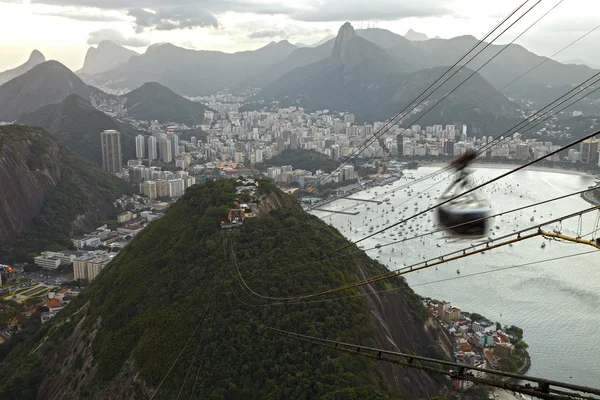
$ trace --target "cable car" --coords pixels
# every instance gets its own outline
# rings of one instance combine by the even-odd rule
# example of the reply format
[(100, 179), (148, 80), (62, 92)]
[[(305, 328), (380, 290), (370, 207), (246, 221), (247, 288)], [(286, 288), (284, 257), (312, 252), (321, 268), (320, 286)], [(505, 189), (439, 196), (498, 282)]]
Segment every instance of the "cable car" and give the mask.
[(488, 200), (476, 192), (471, 192), (454, 199), (453, 198), (465, 192), (469, 183), (469, 174), (465, 168), (475, 159), (476, 154), (472, 150), (465, 153), (450, 164), (458, 170), (458, 176), (454, 181), (439, 198), (441, 205), (437, 207), (436, 212), (437, 221), (439, 225), (455, 235), (470, 237), (480, 237), (485, 235), (488, 229), (488, 218), (490, 215), (490, 205)]

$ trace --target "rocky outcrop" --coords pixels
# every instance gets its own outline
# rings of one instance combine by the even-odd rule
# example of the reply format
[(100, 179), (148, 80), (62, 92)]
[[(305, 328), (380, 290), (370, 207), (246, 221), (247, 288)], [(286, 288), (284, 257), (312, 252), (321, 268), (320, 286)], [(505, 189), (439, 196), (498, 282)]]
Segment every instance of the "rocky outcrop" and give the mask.
[[(386, 350), (402, 352), (410, 352), (422, 356), (437, 357), (430, 353), (432, 348), (436, 348), (449, 359), (451, 353), (452, 345), (436, 323), (428, 318), (424, 321), (420, 321), (412, 314), (410, 309), (421, 305), (414, 302), (418, 298), (402, 280), (402, 290), (376, 293), (377, 289), (374, 285), (363, 286), (359, 289), (367, 301), (371, 311), (372, 321), (376, 328), (375, 347)], [(436, 395), (439, 391), (438, 383), (433, 379), (432, 375), (416, 369), (408, 368), (385, 362), (380, 362), (379, 366), (385, 377), (387, 382), (394, 390), (405, 394), (410, 398), (428, 398)], [(368, 278), (368, 274), (363, 267), (359, 266), (356, 274), (362, 279)], [(414, 301), (409, 303), (406, 298), (410, 298)]]
[(46, 61), (46, 60), (43, 54), (37, 50), (33, 50), (28, 60), (23, 64), (13, 69), (5, 71), (0, 73), (0, 85), (1, 85), (27, 72), (37, 65), (42, 63)]
[[(124, 182), (106, 173), (90, 162), (70, 152), (65, 145), (40, 128), (33, 128), (21, 125), (8, 125), (0, 127), (0, 208), (0, 262), (23, 257), (23, 252), (29, 251), (40, 252), (47, 245), (67, 242), (70, 234), (95, 228), (100, 221), (114, 218), (115, 210), (111, 202), (119, 195), (130, 190)], [(14, 253), (17, 246), (20, 254)]]
[[(61, 179), (62, 169), (60, 160), (63, 155), (64, 148), (55, 141), (49, 140), (42, 142), (39, 135), (25, 136), (25, 132), (14, 131), (12, 136), (6, 133), (7, 129), (3, 128), (0, 132), (0, 192), (0, 248), (10, 246), (32, 226), (34, 217), (40, 213), (47, 193), (54, 188)], [(38, 152), (43, 145), (46, 150), (42, 157)]]
[(296, 199), (289, 195), (285, 194), (278, 190), (270, 193), (261, 198), (258, 205), (258, 215), (263, 216), (267, 215), (270, 211), (280, 209), (285, 209), (302, 210), (302, 208)]

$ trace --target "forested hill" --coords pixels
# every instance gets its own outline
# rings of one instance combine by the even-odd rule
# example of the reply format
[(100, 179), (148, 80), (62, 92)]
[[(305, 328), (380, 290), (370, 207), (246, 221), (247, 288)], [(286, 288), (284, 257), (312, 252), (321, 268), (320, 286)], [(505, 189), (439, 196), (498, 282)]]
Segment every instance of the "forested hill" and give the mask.
[(337, 163), (327, 155), (312, 150), (298, 149), (288, 149), (281, 152), (281, 154), (270, 159), (265, 163), (265, 167), (272, 166), (277, 166), (292, 165), (294, 169), (301, 169), (310, 171), (314, 173), (318, 170), (322, 170), (325, 172), (331, 172), (337, 167)]
[(239, 272), (254, 291), (271, 296), (298, 294), (329, 288), (357, 280), (359, 274), (372, 275), (382, 273), (385, 268), (361, 252), (345, 257), (343, 262), (333, 260), (293, 270), (288, 268), (329, 252), (346, 241), (338, 231), (302, 211), (294, 200), (266, 182), (259, 185), (259, 193), (271, 193), (258, 202), (261, 210), (272, 209), (268, 214), (246, 221), (229, 235), (221, 232), (219, 224), (236, 198), (236, 180), (220, 180), (189, 188), (184, 196), (160, 219), (141, 232), (102, 272), (87, 291), (72, 302), (33, 337), (11, 352), (0, 367), (0, 398), (24, 398), (23, 387), (27, 385), (29, 397), (102, 399), (148, 398), (160, 387), (155, 399), (189, 398), (214, 399), (337, 399), (428, 398), (438, 393), (443, 385), (423, 372), (379, 365), (375, 361), (293, 341), (258, 329), (249, 320), (286, 330), (354, 343), (406, 350), (425, 355), (439, 353), (432, 327), (424, 328), (427, 313), (411, 290), (400, 280), (386, 283), (387, 289), (397, 285), (401, 290), (389, 292), (377, 303), (391, 310), (374, 318), (372, 303), (359, 296), (336, 301), (281, 305), (265, 305), (248, 296), (242, 289), (232, 260), (231, 247), (239, 263)]

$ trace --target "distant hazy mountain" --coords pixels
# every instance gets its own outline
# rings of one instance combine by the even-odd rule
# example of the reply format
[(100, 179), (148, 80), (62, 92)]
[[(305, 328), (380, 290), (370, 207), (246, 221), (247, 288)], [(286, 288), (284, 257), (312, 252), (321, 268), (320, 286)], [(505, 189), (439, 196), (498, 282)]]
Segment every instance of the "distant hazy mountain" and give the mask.
[[(235, 89), (241, 90), (247, 87), (263, 87), (279, 78), (286, 73), (300, 67), (314, 63), (329, 58), (335, 42), (335, 36), (329, 40), (315, 47), (309, 48), (300, 48), (295, 50), (284, 60), (235, 87)], [(376, 28), (368, 28), (370, 29), (355, 30), (357, 35), (377, 45), (383, 49), (388, 49), (393, 48), (395, 54), (403, 54), (403, 59), (395, 59), (401, 71), (420, 69), (414, 66), (414, 60), (421, 60), (424, 56), (421, 50), (416, 47), (408, 40), (402, 36), (394, 33), (388, 30)]]
[(36, 66), (26, 73), (11, 80), (0, 87), (0, 121), (14, 121), (22, 114), (34, 111), (43, 106), (62, 102), (70, 94), (75, 93), (87, 100), (93, 97), (98, 97), (108, 96), (103, 92), (86, 84), (69, 69), (57, 61), (48, 61)]
[[(347, 22), (340, 30), (329, 58), (292, 70), (264, 88), (256, 97), (254, 105), (268, 104), (275, 99), (285, 105), (296, 105), (305, 107), (311, 110), (325, 108), (338, 111), (352, 111), (359, 121), (383, 120), (393, 115), (420, 93), (423, 89), (443, 72), (443, 68), (429, 69), (410, 74), (402, 73), (402, 67), (392, 59), (385, 50), (358, 35)], [(516, 105), (500, 94), (481, 105), (481, 101), (490, 96), (495, 90), (477, 74), (455, 94), (446, 99), (444, 104), (431, 113), (434, 120), (456, 118), (460, 120), (455, 111), (477, 109), (481, 115), (476, 119), (487, 122), (495, 115), (503, 115), (509, 118), (515, 113)], [(433, 98), (439, 98), (465, 78), (472, 71), (464, 70), (442, 88)], [(454, 114), (447, 115), (450, 109)]]
[(111, 41), (103, 41), (96, 47), (90, 47), (87, 52), (83, 67), (79, 72), (91, 75), (107, 71), (122, 63), (127, 62), (133, 56), (139, 55), (138, 53), (121, 46)]
[(31, 54), (28, 60), (23, 64), (13, 69), (2, 72), (0, 72), (0, 85), (1, 85), (13, 79), (14, 78), (23, 74), (30, 70), (37, 65), (46, 61), (44, 55), (40, 52), (38, 50), (34, 50)]
[[(412, 42), (413, 46), (420, 51), (410, 56), (410, 60), (414, 70), (439, 66), (449, 66), (479, 41), (474, 36), (461, 36), (450, 39), (432, 39), (420, 42)], [(513, 44), (480, 71), (481, 75), (493, 85), (498, 88), (503, 86), (520, 76), (546, 59), (546, 57), (539, 56), (518, 45)], [(509, 88), (507, 93), (512, 96), (514, 90), (519, 90), (524, 86), (532, 86), (536, 87), (568, 85), (579, 83), (588, 78), (596, 72), (588, 67), (580, 65), (565, 65), (553, 60), (548, 60), (533, 71), (520, 79), (518, 83)], [(505, 45), (491, 45), (467, 66), (472, 69), (477, 69), (498, 52)], [(396, 47), (388, 50), (396, 60), (407, 60), (405, 47)]]
[(410, 30), (403, 36), (407, 39), (411, 41), (424, 41), (429, 39), (430, 38), (426, 35), (422, 33), (417, 32), (412, 29), (408, 29)]
[(336, 37), (335, 35), (328, 35), (319, 41), (313, 44), (308, 46), (309, 47), (316, 47), (326, 43), (330, 41)]
[(52, 133), (66, 145), (71, 151), (99, 164), (102, 164), (100, 133), (104, 130), (113, 129), (121, 132), (122, 153), (125, 160), (135, 156), (135, 138), (140, 132), (128, 125), (120, 122), (93, 107), (88, 101), (76, 94), (70, 94), (62, 103), (46, 105), (30, 113), (22, 115), (17, 122), (22, 124), (41, 127)]
[(411, 41), (405, 37), (402, 36), (385, 29), (375, 28), (371, 28), (367, 29), (359, 29), (355, 31), (359, 36), (364, 38), (384, 49), (392, 48), (398, 46), (412, 46)]
[(332, 39), (316, 47), (309, 47), (299, 48), (295, 50), (286, 58), (282, 61), (255, 75), (235, 86), (234, 89), (239, 90), (243, 90), (248, 87), (263, 87), (279, 78), (286, 73), (300, 67), (307, 65), (326, 59), (331, 54), (336, 40)]
[(191, 101), (177, 94), (170, 89), (156, 82), (149, 82), (134, 90), (129, 93), (121, 96), (126, 100), (124, 104), (128, 118), (139, 120), (157, 120), (161, 123), (176, 122), (184, 123), (188, 125), (196, 125), (201, 123), (204, 117), (204, 112), (209, 108), (200, 103)]
[(106, 80), (130, 89), (136, 88), (146, 82), (158, 82), (169, 87), (176, 92), (182, 95), (196, 95), (207, 94), (230, 87), (267, 69), (271, 66), (285, 59), (296, 47), (285, 40), (278, 43), (274, 42), (254, 51), (247, 51), (230, 54), (217, 51), (200, 51), (186, 49), (169, 44), (162, 44), (149, 47), (145, 54), (131, 58), (128, 62), (99, 75)]
[(569, 64), (582, 65), (587, 66), (594, 69), (600, 69), (599, 67), (587, 61), (580, 59), (569, 59), (571, 60), (562, 61), (563, 64)]

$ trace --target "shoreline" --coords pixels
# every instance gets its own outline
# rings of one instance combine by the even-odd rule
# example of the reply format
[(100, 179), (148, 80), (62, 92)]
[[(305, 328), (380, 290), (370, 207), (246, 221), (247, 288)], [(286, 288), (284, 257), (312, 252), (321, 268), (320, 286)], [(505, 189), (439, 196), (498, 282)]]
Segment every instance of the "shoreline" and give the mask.
[[(576, 175), (590, 177), (596, 179), (597, 176), (586, 172), (567, 169), (561, 168), (545, 167), (535, 166), (530, 166), (522, 171), (535, 171), (548, 172), (569, 175)], [(521, 165), (519, 164), (512, 164), (490, 163), (475, 163), (471, 165), (473, 168), (494, 169), (506, 169), (511, 170)], [(419, 167), (435, 167), (442, 168), (447, 166), (447, 163), (430, 163), (428, 164), (419, 165)]]

